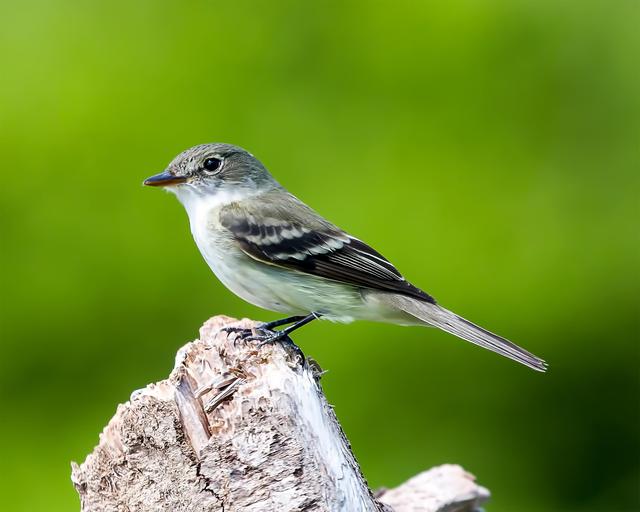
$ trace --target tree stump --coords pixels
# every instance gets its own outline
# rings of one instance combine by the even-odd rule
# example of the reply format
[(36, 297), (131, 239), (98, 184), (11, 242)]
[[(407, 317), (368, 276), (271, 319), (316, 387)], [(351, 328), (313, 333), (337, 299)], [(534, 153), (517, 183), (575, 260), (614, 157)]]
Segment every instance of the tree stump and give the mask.
[(419, 474), (397, 488), (373, 493), (369, 489), (331, 406), (327, 403), (319, 383), (321, 372), (316, 364), (304, 358), (295, 345), (284, 343), (265, 345), (239, 340), (237, 334), (224, 331), (224, 327), (256, 328), (257, 322), (218, 316), (206, 322), (200, 331), (200, 339), (188, 344), (178, 351), (174, 368), (168, 379), (134, 392), (128, 402), (119, 406), (115, 415), (101, 434), (99, 444), (80, 466), (72, 462), (72, 480), (80, 496), (82, 512), (184, 511), (257, 512), (271, 511), (420, 512), (473, 512), (489, 497), (488, 491), (474, 483), (474, 477), (455, 465), (444, 465)]

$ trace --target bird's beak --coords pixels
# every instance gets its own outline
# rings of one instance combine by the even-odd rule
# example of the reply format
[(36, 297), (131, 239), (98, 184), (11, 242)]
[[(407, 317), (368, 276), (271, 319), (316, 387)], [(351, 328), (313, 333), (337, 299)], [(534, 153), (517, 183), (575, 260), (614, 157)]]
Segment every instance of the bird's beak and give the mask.
[(180, 177), (175, 175), (169, 171), (165, 171), (155, 175), (148, 178), (144, 180), (143, 185), (150, 186), (167, 186), (180, 184), (186, 182), (186, 177)]

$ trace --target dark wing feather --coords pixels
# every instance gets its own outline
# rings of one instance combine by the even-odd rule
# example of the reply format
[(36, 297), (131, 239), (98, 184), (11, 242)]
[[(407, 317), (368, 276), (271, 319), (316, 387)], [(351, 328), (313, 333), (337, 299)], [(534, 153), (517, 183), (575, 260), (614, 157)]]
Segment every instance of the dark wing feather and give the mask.
[(251, 208), (242, 203), (234, 203), (222, 209), (220, 215), (221, 224), (230, 231), (241, 246), (244, 252), (256, 260), (360, 287), (399, 293), (435, 304), (434, 298), (407, 282), (396, 268), (385, 258), (371, 247), (324, 220), (315, 212), (289, 194), (284, 197), (280, 192), (277, 203), (268, 200), (262, 201), (259, 208)]

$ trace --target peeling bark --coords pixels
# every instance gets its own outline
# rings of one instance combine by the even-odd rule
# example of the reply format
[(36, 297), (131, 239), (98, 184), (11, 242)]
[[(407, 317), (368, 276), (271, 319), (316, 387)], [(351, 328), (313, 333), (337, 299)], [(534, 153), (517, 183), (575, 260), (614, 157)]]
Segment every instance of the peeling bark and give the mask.
[(129, 402), (119, 406), (115, 415), (101, 434), (99, 444), (81, 465), (72, 464), (72, 480), (80, 496), (83, 511), (100, 512), (174, 511), (179, 512), (211, 511), (218, 512), (298, 511), (429, 512), (472, 512), (489, 497), (489, 492), (475, 484), (474, 478), (458, 466), (446, 465), (421, 473), (396, 489), (380, 491), (375, 497), (369, 489), (331, 406), (327, 403), (319, 384), (320, 371), (312, 362), (305, 360), (293, 345), (279, 344), (260, 346), (253, 342), (237, 341), (237, 334), (220, 331), (224, 327), (254, 328), (255, 322), (219, 316), (211, 319), (201, 328), (200, 339), (188, 344), (178, 352), (175, 366), (168, 379), (133, 393)]

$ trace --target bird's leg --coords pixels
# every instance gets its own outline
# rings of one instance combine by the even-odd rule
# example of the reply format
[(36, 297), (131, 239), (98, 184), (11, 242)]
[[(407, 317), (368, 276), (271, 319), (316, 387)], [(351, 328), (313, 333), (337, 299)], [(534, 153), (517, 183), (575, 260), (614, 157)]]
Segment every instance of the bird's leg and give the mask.
[(277, 342), (283, 340), (293, 344), (288, 335), (299, 328), (316, 319), (320, 318), (321, 314), (313, 312), (306, 316), (295, 316), (280, 320), (259, 325), (256, 329), (262, 331), (271, 330), (271, 328), (293, 322), (293, 324), (279, 331), (274, 331), (270, 334), (258, 334), (254, 335), (252, 329), (233, 327), (227, 327), (220, 330), (230, 333), (234, 333), (238, 334), (236, 341), (240, 339), (244, 341), (259, 341), (261, 345)]
[[(266, 330), (271, 331), (276, 327), (301, 321), (306, 318), (304, 315), (297, 315), (269, 322), (260, 323), (255, 329), (262, 331)], [(253, 334), (253, 329), (238, 327), (226, 327), (221, 330), (229, 334), (233, 333), (239, 336), (236, 338), (245, 340), (251, 337), (254, 339), (261, 339), (270, 336), (253, 336)]]
[(261, 329), (271, 330), (276, 327), (280, 326), (294, 323), (302, 320), (306, 317), (302, 315), (293, 316), (269, 322), (261, 323), (258, 327)]
[(295, 321), (293, 324), (277, 333), (278, 335), (282, 335), (282, 337), (287, 336), (292, 332), (309, 323), (312, 321), (321, 317), (321, 314), (313, 312), (308, 315), (304, 317), (299, 317), (300, 319)]
[(260, 341), (262, 345), (287, 339), (291, 341), (288, 336), (292, 332), (312, 321), (321, 317), (321, 314), (313, 312), (306, 316), (302, 317), (294, 323), (288, 327), (279, 331), (274, 332), (272, 335), (266, 336), (251, 336), (245, 339)]

